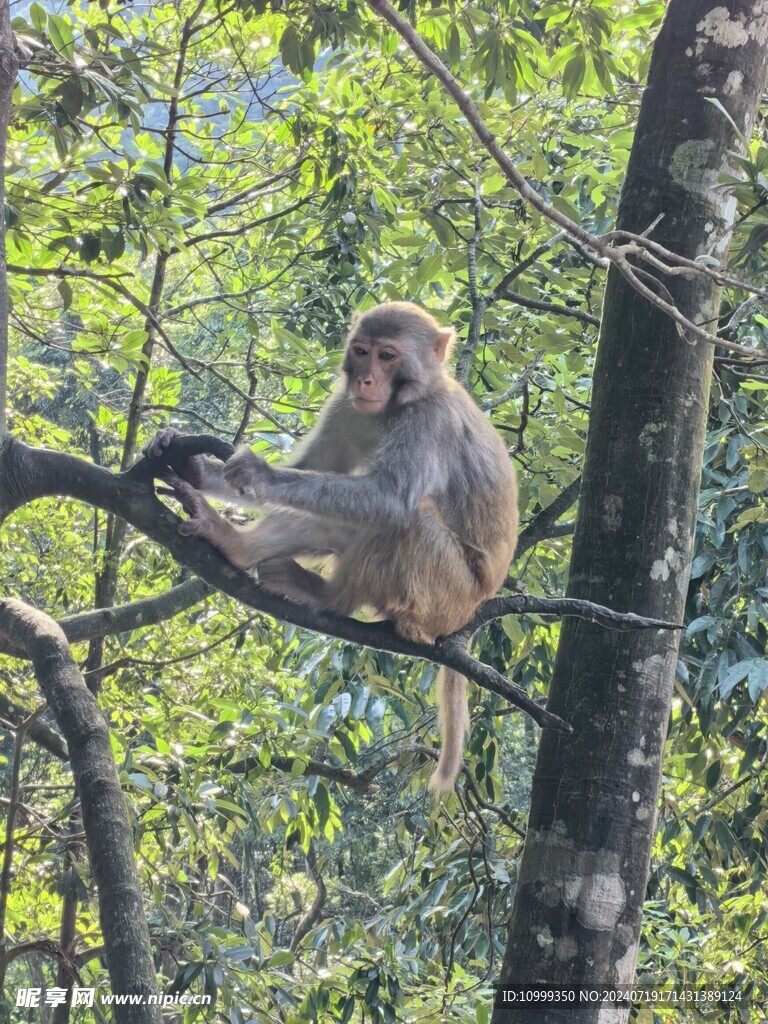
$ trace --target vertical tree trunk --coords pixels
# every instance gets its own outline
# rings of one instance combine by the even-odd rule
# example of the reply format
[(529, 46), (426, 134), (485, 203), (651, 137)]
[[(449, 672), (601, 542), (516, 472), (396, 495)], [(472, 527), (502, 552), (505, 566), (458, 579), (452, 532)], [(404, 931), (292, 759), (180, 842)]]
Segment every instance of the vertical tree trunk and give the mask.
[(7, 430), (6, 417), (8, 356), (8, 317), (9, 309), (6, 264), (5, 221), (4, 217), (5, 201), (5, 159), (7, 147), (7, 131), (10, 120), (12, 98), (18, 67), (14, 37), (11, 27), (10, 0), (0, 0), (0, 434)]
[[(531, 815), (500, 983), (630, 984), (633, 979), (642, 910), (656, 820), (663, 749), (671, 701), (679, 636), (660, 632), (617, 633), (571, 619), (564, 624), (548, 706), (576, 728), (571, 738), (547, 730), (542, 736), (534, 779)], [(681, 621), (688, 581), (713, 353), (707, 343), (681, 340), (672, 322), (636, 294), (613, 269), (608, 278), (596, 365), (589, 435), (572, 558), (569, 595), (663, 619)], [(718, 98), (742, 133), (749, 137), (765, 78), (768, 43), (768, 6), (760, 0), (671, 0), (655, 45), (618, 215), (618, 228), (639, 232), (664, 215), (651, 237), (691, 259), (704, 254), (725, 258), (736, 205), (717, 180), (729, 171), (727, 151), (742, 148), (733, 125), (708, 98)], [(707, 278), (665, 278), (679, 308), (694, 321), (710, 325), (718, 313), (719, 292)], [(493, 1024), (599, 1020), (600, 1008), (538, 1007), (525, 1010), (496, 1009)], [(604, 1011), (601, 1020), (622, 1021), (625, 1011)]]

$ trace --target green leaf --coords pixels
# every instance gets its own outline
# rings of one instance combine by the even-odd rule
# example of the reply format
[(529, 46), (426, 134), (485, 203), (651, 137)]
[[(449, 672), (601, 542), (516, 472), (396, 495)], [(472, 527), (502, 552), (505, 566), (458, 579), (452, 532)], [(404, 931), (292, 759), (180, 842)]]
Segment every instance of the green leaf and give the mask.
[(728, 531), (729, 533), (741, 528), (752, 523), (761, 523), (768, 522), (768, 506), (760, 505), (744, 511), (738, 516)]
[(394, 237), (391, 242), (396, 246), (402, 248), (421, 248), (431, 245), (430, 239), (426, 237), (414, 235)]
[(294, 26), (289, 24), (282, 33), (279, 45), (280, 55), (283, 63), (287, 69), (298, 75), (300, 74), (304, 67), (302, 57), (301, 42)]
[(128, 773), (127, 778), (136, 786), (141, 789), (151, 791), (154, 789), (154, 785), (148, 777), (148, 776), (142, 773)]
[(721, 759), (719, 758), (711, 764), (706, 773), (705, 778), (705, 784), (709, 790), (713, 790), (717, 785), (721, 777), (723, 764)]
[[(147, 331), (143, 329), (134, 329), (121, 336), (118, 347), (119, 351), (128, 351), (141, 349), (147, 339), (148, 335)], [(218, 737), (220, 731), (222, 736), (228, 734), (232, 727), (231, 723), (221, 723), (213, 729), (211, 738)], [(221, 732), (223, 726), (225, 731)]]
[(80, 257), (85, 262), (90, 263), (98, 259), (101, 249), (101, 236), (92, 232), (87, 232), (83, 237), (80, 247)]
[(30, 22), (38, 33), (44, 33), (47, 19), (46, 11), (39, 2), (34, 2), (30, 5), (29, 12)]
[(712, 820), (710, 815), (705, 814), (700, 817), (693, 829), (691, 841), (694, 846), (699, 844), (707, 832), (710, 826)]
[(457, 66), (461, 58), (461, 45), (459, 33), (456, 23), (452, 22), (448, 29), (446, 41), (446, 47), (449, 63)]
[(74, 76), (66, 81), (56, 90), (56, 94), (63, 109), (70, 119), (74, 120), (81, 113), (84, 97), (82, 83), (79, 77)]
[(330, 799), (329, 792), (323, 783), (319, 784), (314, 797), (314, 801), (318, 814), (320, 827), (323, 828), (328, 820), (330, 812)]
[(47, 19), (47, 33), (53, 46), (65, 60), (71, 63), (74, 58), (74, 36), (71, 25), (63, 17), (50, 13)]
[(576, 96), (584, 80), (586, 69), (586, 60), (584, 52), (580, 50), (566, 65), (563, 72), (562, 82), (565, 95), (570, 99)]
[(686, 630), (686, 636), (691, 636), (698, 632), (708, 630), (711, 626), (715, 625), (718, 621), (715, 617), (708, 615), (695, 618), (689, 625)]
[(275, 968), (293, 965), (294, 961), (294, 954), (289, 950), (277, 950), (269, 959), (268, 966), (271, 968)]
[(768, 660), (764, 659), (754, 659), (747, 678), (747, 683), (749, 695), (753, 702), (756, 703), (761, 695), (768, 687)]
[(755, 659), (746, 659), (738, 662), (727, 670), (724, 675), (720, 687), (720, 691), (721, 697), (726, 698), (731, 692), (737, 684), (747, 678), (753, 667)]
[(57, 289), (62, 301), (62, 307), (65, 311), (69, 309), (71, 305), (73, 296), (72, 289), (68, 282), (65, 279), (58, 282)]

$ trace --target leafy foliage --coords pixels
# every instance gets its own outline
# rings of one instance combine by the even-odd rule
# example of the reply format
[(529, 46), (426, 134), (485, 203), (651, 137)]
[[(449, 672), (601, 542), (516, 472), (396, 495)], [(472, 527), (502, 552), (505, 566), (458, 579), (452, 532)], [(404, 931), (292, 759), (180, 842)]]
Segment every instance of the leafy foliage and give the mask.
[[(331, 387), (348, 313), (387, 299), (414, 298), (457, 327), (468, 387), (502, 433), (521, 472), (523, 515), (529, 520), (577, 477), (584, 448), (602, 275), (586, 254), (552, 239), (550, 226), (526, 209), (467, 131), (459, 112), (391, 34), (358, 4), (237, 0), (227, 7), (201, 3), (32, 5), (13, 22), (27, 64), (14, 96), (6, 218), (13, 307), (12, 426), (31, 443), (77, 451), (116, 469), (160, 423), (221, 433), (280, 456), (310, 424)], [(187, 1008), (185, 1021), (485, 1021), (515, 877), (536, 736), (487, 693), (476, 700), (465, 782), (458, 797), (436, 809), (423, 796), (435, 734), (429, 699), (433, 669), (328, 641), (253, 616), (216, 597), (158, 626), (112, 638), (95, 672), (129, 802), (159, 969), (168, 986), (215, 995), (213, 1009)], [(766, 994), (766, 814), (763, 787), (768, 462), (761, 369), (719, 361), (700, 520), (643, 948), (642, 969), (688, 980), (726, 977)], [(660, 2), (531, 4), (523, 0), (404, 5), (443, 60), (471, 87), (489, 126), (556, 207), (598, 233), (612, 224)], [(93, 895), (80, 839), (65, 836), (76, 815), (64, 765), (30, 745), (24, 761), (25, 820), (6, 923), (12, 942), (57, 934), (56, 901), (67, 891), (80, 901), (77, 952), (99, 946)], [(99, 512), (45, 500), (16, 514), (0, 535), (0, 561), (17, 594), (57, 616), (89, 607), (115, 529)], [(479, 654), (530, 690), (543, 691), (551, 674), (559, 627), (542, 621), (509, 619), (478, 640)], [(733, 249), (742, 274), (762, 270), (768, 157), (757, 144), (731, 185), (744, 211)], [(116, 602), (151, 596), (178, 582), (178, 568), (146, 538), (130, 535), (111, 554), (119, 563)], [(524, 552), (513, 571), (531, 593), (561, 594), (570, 550), (562, 531)], [(9, 699), (31, 709), (36, 698), (31, 677), (15, 663), (3, 672)], [(738, 339), (765, 338), (768, 322), (755, 302), (736, 319)], [(84, 955), (83, 976), (103, 986), (102, 965)], [(529, 369), (525, 385), (508, 399), (503, 394)], [(739, 304), (737, 295), (723, 305), (724, 325)], [(24, 983), (28, 965), (18, 960), (13, 979)]]

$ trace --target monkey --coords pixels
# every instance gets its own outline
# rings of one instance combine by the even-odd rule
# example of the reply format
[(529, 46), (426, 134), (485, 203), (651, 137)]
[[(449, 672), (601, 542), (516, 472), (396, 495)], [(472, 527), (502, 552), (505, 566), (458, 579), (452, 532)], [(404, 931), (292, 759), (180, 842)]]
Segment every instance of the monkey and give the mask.
[[(429, 643), (466, 625), (481, 604), (498, 591), (513, 556), (518, 532), (517, 489), (513, 466), (501, 439), (463, 387), (448, 374), (446, 363), (454, 341), (454, 330), (440, 326), (432, 315), (411, 302), (389, 302), (352, 316), (339, 384), (287, 466), (273, 465), (245, 446), (224, 463), (197, 455), (167, 479), (190, 517), (178, 527), (181, 533), (206, 539), (237, 567), (256, 571), (260, 584), (270, 591), (315, 609), (345, 615), (367, 606), (391, 621), (400, 636)], [(442, 739), (441, 752), (428, 786), (437, 794), (452, 791), (461, 766), (469, 717), (465, 677), (443, 666), (438, 679), (437, 702)], [(238, 528), (210, 507), (201, 492), (241, 504), (276, 508), (256, 524)], [(334, 556), (333, 574), (325, 577), (298, 564), (296, 558)], [(178, 431), (170, 428), (159, 431), (144, 453), (159, 458)]]

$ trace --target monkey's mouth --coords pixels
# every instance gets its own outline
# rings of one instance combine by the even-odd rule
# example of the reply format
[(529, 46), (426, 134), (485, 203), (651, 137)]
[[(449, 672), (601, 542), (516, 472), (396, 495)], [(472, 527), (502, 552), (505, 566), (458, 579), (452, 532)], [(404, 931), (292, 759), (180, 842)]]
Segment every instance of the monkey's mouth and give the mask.
[(386, 403), (384, 399), (366, 399), (359, 397), (355, 397), (352, 402), (354, 408), (358, 411), (373, 413), (384, 407)]

